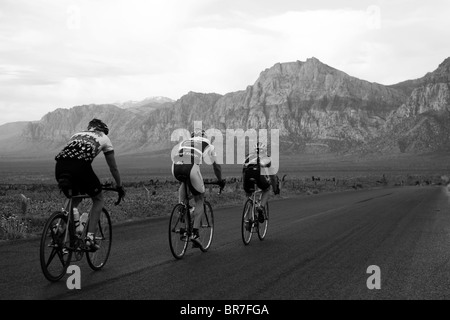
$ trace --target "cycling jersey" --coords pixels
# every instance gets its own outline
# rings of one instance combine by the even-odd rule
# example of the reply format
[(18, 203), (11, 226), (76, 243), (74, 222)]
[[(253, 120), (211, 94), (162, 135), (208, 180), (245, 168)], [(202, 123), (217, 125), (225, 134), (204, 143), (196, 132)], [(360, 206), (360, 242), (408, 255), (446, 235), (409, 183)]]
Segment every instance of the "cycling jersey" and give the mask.
[(186, 182), (192, 194), (197, 195), (204, 193), (205, 189), (203, 179), (200, 170), (200, 165), (204, 161), (208, 164), (212, 164), (215, 160), (216, 155), (214, 147), (208, 139), (201, 137), (196, 137), (183, 141), (179, 146), (178, 151), (179, 152), (172, 156), (172, 173), (175, 178), (181, 182)]
[(103, 151), (106, 155), (114, 150), (114, 149), (110, 140), (107, 135), (99, 131), (90, 130), (77, 133), (72, 136), (67, 144), (59, 154), (55, 158), (55, 160), (78, 160), (85, 161), (91, 163), (98, 154)]
[[(244, 168), (245, 168), (251, 165), (256, 165), (258, 160), (258, 154), (255, 152), (250, 154), (245, 158), (244, 164)], [(271, 160), (267, 155), (263, 154), (259, 154), (259, 164), (262, 168), (266, 168), (270, 167), (271, 163)]]
[(208, 139), (201, 137), (195, 137), (184, 141), (179, 145), (178, 154), (173, 155), (172, 159), (173, 163), (178, 164), (196, 164), (200, 165), (204, 161), (208, 164), (212, 164), (215, 160), (216, 155), (214, 147)]
[(269, 177), (265, 172), (261, 172), (261, 168), (262, 169), (270, 167), (271, 163), (271, 159), (264, 154), (259, 154), (259, 167), (258, 164), (258, 154), (255, 152), (246, 156), (243, 166), (243, 187), (246, 193), (250, 193), (254, 191), (254, 183), (249, 179), (254, 179), (258, 188), (262, 190), (267, 190), (270, 186), (270, 181)]

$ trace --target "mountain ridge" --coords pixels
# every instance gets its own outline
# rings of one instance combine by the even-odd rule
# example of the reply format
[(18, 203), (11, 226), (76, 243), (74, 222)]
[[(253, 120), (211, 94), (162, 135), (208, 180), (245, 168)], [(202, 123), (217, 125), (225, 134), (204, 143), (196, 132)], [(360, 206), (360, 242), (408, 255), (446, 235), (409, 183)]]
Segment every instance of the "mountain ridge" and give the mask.
[[(331, 153), (346, 153), (365, 154), (373, 152), (430, 152), (443, 149), (448, 125), (435, 117), (437, 113), (450, 112), (450, 58), (445, 59), (437, 69), (418, 79), (410, 80), (387, 86), (353, 77), (312, 57), (304, 61), (277, 63), (261, 72), (253, 85), (249, 85), (246, 89), (225, 94), (190, 92), (175, 101), (165, 101), (157, 105), (129, 104), (125, 109), (113, 104), (76, 106), (69, 109), (58, 109), (45, 115), (41, 120), (24, 125), (19, 135), (9, 136), (8, 143), (0, 138), (0, 149), (6, 150), (5, 154), (15, 154), (31, 145), (45, 145), (47, 152), (55, 152), (77, 130), (85, 129), (87, 122), (94, 117), (103, 119), (111, 128), (111, 139), (120, 152), (131, 153), (171, 148), (174, 143), (170, 138), (172, 132), (180, 127), (191, 131), (194, 121), (203, 121), (203, 128), (232, 129), (279, 129), (282, 152)], [(414, 143), (414, 138), (428, 141), (435, 137), (441, 139), (442, 143), (425, 147), (425, 143)], [(424, 126), (421, 132), (427, 137), (417, 136), (411, 129), (416, 126)]]

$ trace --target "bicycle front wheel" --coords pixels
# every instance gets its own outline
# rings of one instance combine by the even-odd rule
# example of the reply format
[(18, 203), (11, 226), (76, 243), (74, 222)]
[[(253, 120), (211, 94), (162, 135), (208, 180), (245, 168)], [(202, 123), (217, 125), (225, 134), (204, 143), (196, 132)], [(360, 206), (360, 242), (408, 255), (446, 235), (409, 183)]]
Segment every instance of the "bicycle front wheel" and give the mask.
[(95, 233), (95, 239), (96, 243), (100, 246), (98, 250), (94, 251), (88, 251), (86, 256), (88, 264), (93, 270), (97, 271), (103, 268), (107, 261), (109, 257), (111, 248), (112, 240), (112, 226), (110, 216), (107, 210), (103, 207), (97, 226)]
[(241, 229), (242, 239), (245, 245), (247, 245), (250, 243), (252, 236), (252, 231), (254, 222), (253, 219), (253, 204), (252, 200), (248, 199), (245, 204), (244, 207), (244, 212), (243, 210)]
[(188, 244), (189, 239), (188, 234), (188, 227), (190, 222), (189, 217), (185, 206), (181, 204), (177, 204), (172, 211), (170, 218), (169, 225), (169, 243), (171, 251), (173, 255), (176, 259), (181, 259), (184, 255), (186, 251)]
[(258, 236), (261, 241), (264, 240), (265, 236), (266, 236), (268, 227), (269, 219), (269, 205), (267, 201), (265, 208), (264, 218), (264, 222), (263, 223), (259, 222), (258, 227)]
[(205, 201), (204, 206), (204, 212), (201, 218), (199, 230), (199, 237), (201, 245), (200, 249), (204, 252), (208, 250), (211, 245), (213, 237), (214, 229), (214, 220), (213, 211), (211, 206), (209, 202)]
[(54, 282), (59, 281), (64, 276), (71, 261), (72, 251), (67, 249), (67, 247), (70, 243), (70, 238), (68, 234), (66, 238), (68, 217), (63, 212), (57, 211), (52, 214), (46, 223), (41, 237), (40, 246), (40, 264), (44, 275), (49, 281)]

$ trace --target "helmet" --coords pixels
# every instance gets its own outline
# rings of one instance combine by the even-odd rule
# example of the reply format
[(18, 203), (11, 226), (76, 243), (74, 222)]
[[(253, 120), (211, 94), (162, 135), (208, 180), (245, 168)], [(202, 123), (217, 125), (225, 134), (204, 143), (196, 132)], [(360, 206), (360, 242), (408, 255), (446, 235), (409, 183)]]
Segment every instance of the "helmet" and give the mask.
[(264, 152), (268, 151), (267, 150), (267, 148), (266, 144), (262, 143), (263, 142), (259, 142), (254, 145), (254, 151), (259, 153)]
[(93, 128), (94, 128), (99, 131), (103, 132), (104, 134), (108, 135), (109, 131), (109, 129), (107, 125), (102, 121), (98, 119), (94, 119), (90, 121), (88, 125), (88, 129)]
[(200, 137), (207, 138), (206, 133), (206, 131), (198, 128), (197, 128), (192, 132), (191, 133), (191, 138), (198, 137)]

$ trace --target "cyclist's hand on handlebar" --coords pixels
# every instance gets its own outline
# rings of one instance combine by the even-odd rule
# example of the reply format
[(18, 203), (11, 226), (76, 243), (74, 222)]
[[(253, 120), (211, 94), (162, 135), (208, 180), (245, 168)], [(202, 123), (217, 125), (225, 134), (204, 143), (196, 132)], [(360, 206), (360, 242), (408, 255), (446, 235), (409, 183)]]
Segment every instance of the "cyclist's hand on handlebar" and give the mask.
[(224, 188), (226, 184), (226, 180), (225, 179), (221, 179), (223, 180), (218, 181), (218, 186), (219, 184), (220, 189), (224, 189)]
[(123, 186), (119, 186), (118, 188), (117, 186), (118, 195), (119, 193), (119, 198), (124, 198), (126, 194), (125, 190)]

